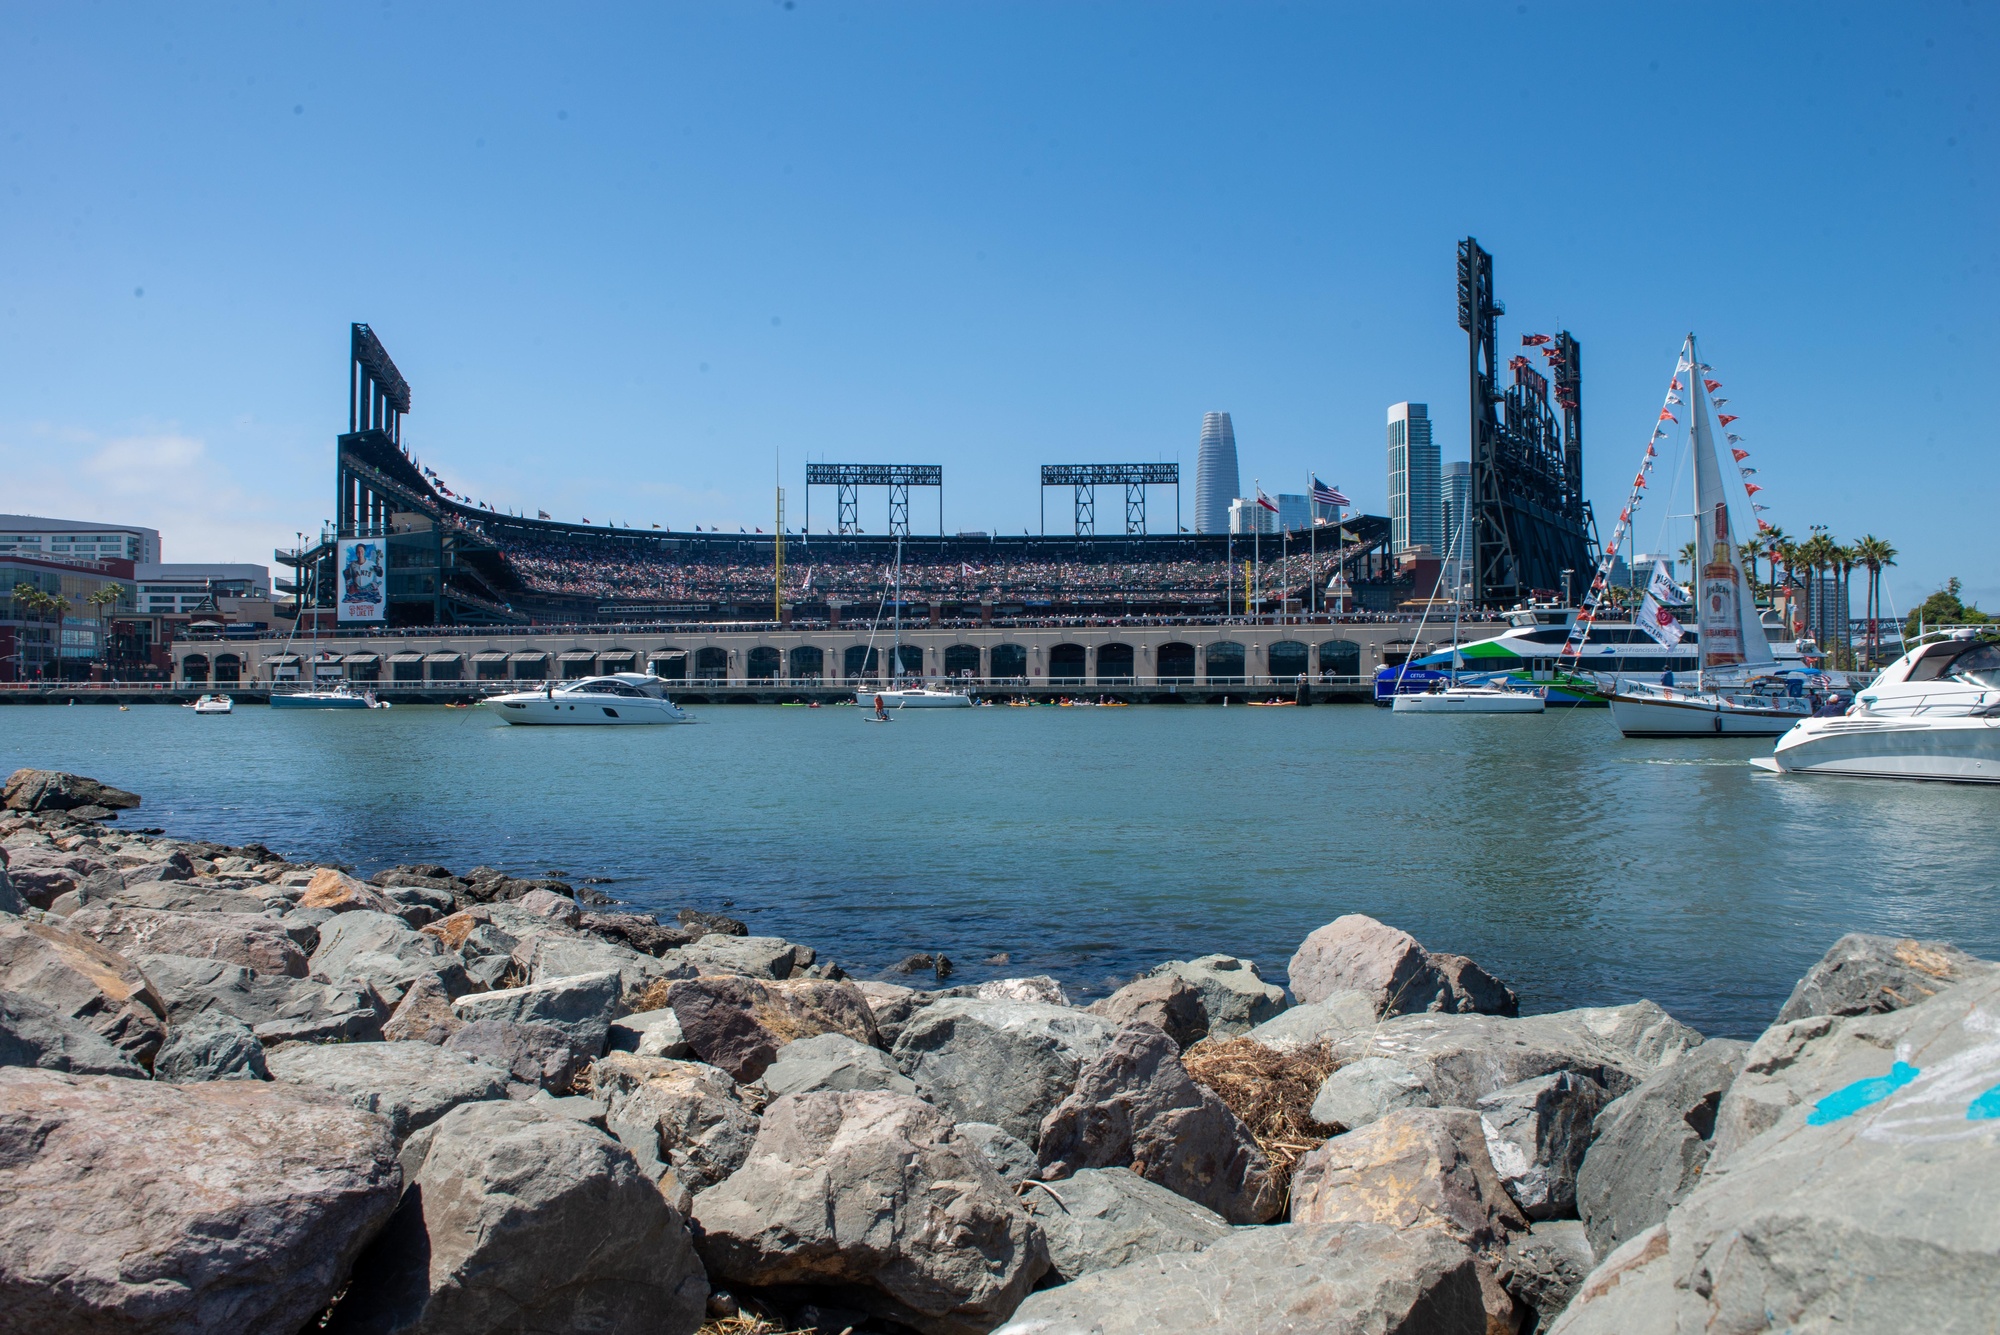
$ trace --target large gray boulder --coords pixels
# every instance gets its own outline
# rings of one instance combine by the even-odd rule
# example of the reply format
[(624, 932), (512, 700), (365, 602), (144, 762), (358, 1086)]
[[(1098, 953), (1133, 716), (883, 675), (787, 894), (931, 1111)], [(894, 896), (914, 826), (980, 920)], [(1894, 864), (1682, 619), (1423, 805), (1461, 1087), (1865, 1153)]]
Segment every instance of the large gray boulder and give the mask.
[(1973, 957), (1944, 942), (1927, 942), (1856, 933), (1841, 937), (1800, 981), (1773, 1023), (1782, 1024), (1815, 1015), (1840, 1016), (1889, 1012), (1913, 1004), (1968, 978), (1991, 976), (1999, 966)]
[(682, 1038), (700, 1059), (748, 1082), (761, 1076), (787, 1042), (824, 1033), (841, 1033), (873, 1047), (880, 1039), (864, 995), (850, 982), (818, 979), (762, 980), (742, 975), (704, 975), (671, 983), (666, 992), (666, 1006), (675, 1012)]
[(606, 1105), (605, 1126), (631, 1152), (643, 1172), (660, 1185), (669, 1200), (686, 1200), (732, 1175), (749, 1155), (758, 1130), (757, 1111), (745, 1102), (735, 1082), (726, 1073), (704, 1063), (613, 1054), (600, 1060), (591, 1072), (594, 1095)]
[(1146, 1023), (1163, 1031), (1184, 1050), (1208, 1035), (1208, 1016), (1200, 991), (1190, 982), (1175, 973), (1137, 979), (1089, 1006), (1091, 1012), (1105, 1017), (1120, 1027), (1133, 1023)]
[(2000, 1290), (2000, 1211), (1993, 1206), (1993, 1170), (2000, 1139), (2000, 977), (1967, 980), (1916, 1004), (1889, 1013), (1808, 1017), (1775, 1027), (1753, 1045), (1717, 1116), (1722, 1121), (1748, 1081), (1774, 1116), (1765, 1129), (1724, 1151), (1718, 1142), (1696, 1188), (1653, 1228), (1630, 1239), (1597, 1268), (1555, 1328), (1573, 1335), (1660, 1330), (1818, 1330), (1971, 1332), (1991, 1325), (1992, 1295)]
[(1350, 913), (1310, 933), (1292, 957), (1288, 971), (1293, 993), (1300, 1002), (1316, 1002), (1343, 990), (1357, 990), (1367, 996), (1377, 1016), (1430, 1012), (1516, 1014), (1519, 1005), (1513, 992), (1463, 956), (1434, 955), (1408, 934), (1365, 915)]
[(781, 938), (742, 936), (712, 933), (673, 951), (673, 957), (705, 974), (738, 975), (769, 980), (791, 979), (813, 964), (816, 953), (809, 947), (798, 946)]
[(272, 975), (302, 978), (308, 974), (307, 958), (277, 920), (248, 914), (183, 913), (104, 905), (87, 907), (67, 917), (64, 927), (87, 936), (107, 949), (133, 959), (148, 954), (166, 954), (222, 960)]
[(64, 772), (24, 768), (12, 772), (0, 790), (0, 805), (9, 810), (25, 812), (64, 811), (85, 807), (98, 807), (113, 811), (135, 808), (141, 804), (140, 796), (86, 777)]
[(530, 983), (610, 970), (619, 974), (621, 995), (629, 1002), (643, 994), (653, 983), (696, 976), (697, 971), (690, 963), (677, 959), (663, 959), (601, 939), (538, 930), (520, 940), (511, 953), (515, 967)]
[(1164, 1253), (1200, 1251), (1230, 1234), (1230, 1226), (1220, 1215), (1122, 1167), (1080, 1170), (1056, 1184), (1037, 1182), (1021, 1193), (1020, 1202), (1037, 1220), (1047, 1241), (1053, 1274), (1064, 1284), (1085, 1275)]
[(1373, 1224), (1345, 1223), (1240, 1229), (1199, 1253), (1170, 1252), (1083, 1276), (1080, 1280), (1032, 1295), (994, 1335), (1157, 1335), (1161, 1332), (1229, 1331), (1231, 1335), (1489, 1335), (1477, 1265), (1469, 1250), (1436, 1232), (1400, 1232)]
[(311, 976), (322, 982), (364, 981), (393, 1007), (416, 980), (434, 975), (454, 997), (472, 989), (459, 958), (444, 948), (437, 938), (413, 929), (397, 915), (367, 909), (344, 911), (318, 927), (318, 945), (310, 960)]
[(421, 1165), (393, 1220), (355, 1266), (353, 1278), (327, 1329), (338, 1335), (469, 1335), (473, 1332), (592, 1332), (596, 1335), (691, 1335), (702, 1322), (709, 1287), (683, 1222), (615, 1140), (586, 1122), (522, 1101), (459, 1106), (430, 1129)]
[(951, 998), (930, 1004), (913, 1017), (896, 1042), (893, 1055), (900, 1070), (915, 1080), (923, 1096), (958, 1119), (993, 1123), (1032, 1145), (1039, 1139), (1042, 1121), (1073, 1089), (1081, 1067), (1101, 1054), (1116, 1030), (1109, 1020), (1083, 1011), (1034, 1003)]
[(841, 1286), (869, 1309), (930, 1335), (975, 1335), (1009, 1315), (1049, 1265), (1041, 1232), (973, 1146), (954, 1132), (950, 1118), (933, 1106), (906, 1096), (871, 1091), (814, 1093), (781, 1097), (766, 1110), (751, 1156), (733, 1176), (696, 1196), (693, 1214), (701, 1229), (701, 1252), (711, 1275), (731, 1284)]
[(779, 1048), (777, 1058), (763, 1073), (762, 1082), (772, 1096), (827, 1090), (843, 1091), (876, 1090), (917, 1096), (917, 1084), (901, 1073), (889, 1055), (842, 1033), (826, 1033), (796, 1040)]
[(519, 1023), (500, 1020), (481, 1020), (458, 1028), (440, 1044), (447, 1051), (481, 1059), (507, 1072), (512, 1081), (557, 1094), (566, 1094), (595, 1055), (582, 1050), (568, 1032), (552, 1025)]
[(383, 1115), (399, 1141), (465, 1102), (505, 1098), (509, 1072), (496, 1063), (422, 1043), (372, 1043), (368, 1044), (289, 1045), (266, 1055), (271, 1077), (277, 1081), (321, 1089), (367, 1111)]
[(451, 1005), (452, 997), (438, 976), (426, 972), (413, 980), (382, 1027), (382, 1036), (385, 1041), (417, 1041), (442, 1044), (466, 1024), (454, 1014)]
[(219, 1080), (265, 1080), (270, 1078), (265, 1051), (253, 1032), (240, 1021), (225, 1013), (210, 1011), (195, 1016), (189, 1023), (172, 1027), (168, 1039), (155, 1058), (154, 1078), (179, 1083)]
[(218, 1011), (244, 1022), (263, 1043), (359, 1041), (376, 1038), (390, 1012), (387, 1004), (365, 983), (352, 981), (334, 984), (258, 974), (250, 969), (216, 960), (166, 955), (148, 955), (138, 961), (164, 1001), (170, 1021), (177, 1026), (204, 1012)]
[(694, 1054), (681, 1029), (678, 1015), (668, 1007), (619, 1017), (611, 1023), (606, 1050), (613, 1052), (633, 1052), (645, 1056), (685, 1058)]
[(918, 1010), (940, 998), (937, 993), (921, 991), (906, 986), (875, 980), (854, 980), (852, 984), (862, 996), (877, 1027), (882, 1046), (892, 1049), (901, 1032)]
[(0, 1067), (30, 1067), (62, 1072), (142, 1078), (147, 1074), (144, 1068), (86, 1024), (24, 994), (0, 990)]
[(1119, 1031), (1099, 1055), (1081, 1066), (1073, 1091), (1043, 1121), (1037, 1149), (1046, 1177), (1058, 1180), (1085, 1168), (1130, 1167), (1143, 1177), (1204, 1206), (1234, 1224), (1265, 1223), (1283, 1208), (1283, 1185), (1251, 1132), (1212, 1090), (1193, 1081), (1181, 1064), (1178, 1045), (1151, 1025), (1136, 1024)]
[(87, 937), (50, 922), (29, 922), (17, 917), (0, 918), (0, 989), (30, 996), (56, 1012), (85, 1025), (137, 1063), (148, 1065), (165, 1036), (165, 1004), (148, 979), (133, 962)]
[(620, 1011), (620, 976), (612, 970), (533, 983), (522, 987), (465, 995), (453, 1001), (453, 1013), (467, 1023), (485, 1019), (552, 1025), (567, 1031), (581, 1049), (593, 1055), (603, 1052), (611, 1020)]
[(298, 1331), (326, 1309), (361, 1247), (393, 1212), (402, 1184), (388, 1127), (382, 1119), (294, 1088), (239, 1080), (184, 1085), (10, 1068), (0, 1071), (0, 1283), (0, 1328), (12, 1332)]
[(1373, 1030), (1379, 1020), (1368, 993), (1344, 988), (1312, 1002), (1295, 1005), (1248, 1031), (1247, 1037), (1265, 1046), (1281, 1051), (1289, 1051), (1318, 1044), (1339, 1042)]
[(1177, 976), (1199, 992), (1209, 1037), (1235, 1037), (1276, 1015), (1288, 1005), (1283, 989), (1262, 980), (1254, 961), (1218, 954), (1187, 961), (1169, 961), (1150, 970), (1147, 977)]
[(973, 1144), (994, 1172), (1011, 1187), (1018, 1188), (1024, 1183), (1040, 1176), (1040, 1166), (1034, 1150), (1025, 1142), (990, 1123), (958, 1122), (957, 1127), (958, 1134)]
[(1607, 1255), (1621, 1243), (1665, 1219), (1670, 1209), (1692, 1191), (1707, 1163), (1720, 1100), (1740, 1071), (1748, 1045), (1734, 1039), (1710, 1039), (1647, 1077), (1634, 1089), (1608, 1104), (1596, 1118), (1592, 1139), (1577, 1176), (1577, 1204), (1596, 1255)]
[[(1589, 1008), (1516, 1018), (1471, 1014), (1426, 1014), (1395, 1017), (1333, 1044), (1333, 1054), (1343, 1065), (1327, 1078), (1313, 1114), (1316, 1119), (1352, 1128), (1367, 1124), (1370, 1104), (1387, 1097), (1391, 1106), (1474, 1107), (1486, 1094), (1561, 1069), (1592, 1079), (1614, 1097), (1631, 1088), (1658, 1066), (1699, 1043), (1702, 1037), (1649, 1001), (1615, 1007)], [(1365, 1059), (1376, 1059), (1375, 1065), (1359, 1067)]]
[(1591, 1141), (1593, 1122), (1608, 1098), (1601, 1084), (1565, 1069), (1509, 1086), (1479, 1099), (1477, 1109), (1489, 1156), (1511, 1197), (1531, 1221), (1573, 1217), (1576, 1211), (1577, 1174)]

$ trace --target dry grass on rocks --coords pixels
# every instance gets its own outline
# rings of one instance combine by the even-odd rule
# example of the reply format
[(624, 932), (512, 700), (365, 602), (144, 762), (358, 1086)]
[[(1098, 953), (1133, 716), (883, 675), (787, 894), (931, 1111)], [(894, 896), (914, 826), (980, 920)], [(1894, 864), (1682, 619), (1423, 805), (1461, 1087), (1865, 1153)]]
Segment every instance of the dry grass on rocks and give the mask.
[(1275, 1175), (1287, 1191), (1295, 1162), (1340, 1129), (1314, 1121), (1309, 1114), (1321, 1084), (1338, 1066), (1327, 1042), (1281, 1052), (1243, 1036), (1231, 1039), (1203, 1041), (1186, 1050), (1180, 1060), (1192, 1079), (1212, 1090), (1246, 1125), (1270, 1161)]
[(667, 993), (675, 980), (662, 978), (653, 980), (640, 992), (630, 998), (626, 1003), (631, 1013), (640, 1014), (667, 1008)]
[(821, 1335), (813, 1328), (790, 1330), (745, 1312), (735, 1316), (711, 1320), (699, 1328), (695, 1335)]

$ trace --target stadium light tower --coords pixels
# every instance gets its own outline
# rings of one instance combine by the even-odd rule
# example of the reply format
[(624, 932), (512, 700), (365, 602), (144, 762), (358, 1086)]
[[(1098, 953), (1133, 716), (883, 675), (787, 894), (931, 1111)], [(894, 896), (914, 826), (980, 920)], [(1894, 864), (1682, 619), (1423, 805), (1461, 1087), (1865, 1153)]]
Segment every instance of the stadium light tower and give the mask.
[(936, 487), (938, 499), (938, 533), (943, 535), (942, 468), (934, 465), (874, 465), (807, 463), (805, 526), (810, 531), (810, 500), (813, 486), (834, 486), (837, 499), (837, 531), (843, 535), (858, 533), (858, 488), (865, 486), (885, 486), (889, 493), (889, 523), (891, 536), (909, 536), (909, 487)]
[(1089, 536), (1095, 533), (1094, 488), (1099, 485), (1122, 485), (1126, 488), (1125, 531), (1126, 535), (1141, 535), (1147, 532), (1145, 488), (1150, 485), (1167, 485), (1175, 488), (1177, 532), (1180, 512), (1178, 463), (1141, 463), (1134, 464), (1044, 465), (1041, 471), (1043, 531), (1046, 535), (1046, 488), (1067, 486), (1073, 489), (1074, 532), (1078, 536)]

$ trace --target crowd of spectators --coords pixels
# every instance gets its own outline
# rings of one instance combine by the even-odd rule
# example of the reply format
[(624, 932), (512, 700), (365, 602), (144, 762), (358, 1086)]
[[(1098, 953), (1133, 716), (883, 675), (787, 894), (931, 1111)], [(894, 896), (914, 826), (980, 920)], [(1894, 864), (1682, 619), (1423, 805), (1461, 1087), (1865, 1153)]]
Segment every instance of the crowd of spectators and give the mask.
[[(1220, 555), (1165, 556), (1161, 559), (1039, 559), (1003, 550), (977, 561), (906, 556), (901, 571), (902, 596), (909, 601), (1053, 602), (1141, 597), (1167, 601), (1240, 603), (1244, 595), (1243, 564)], [(774, 584), (770, 555), (684, 551), (641, 544), (526, 542), (508, 536), (498, 545), (526, 587), (541, 592), (669, 603), (732, 602), (771, 596)], [(893, 563), (876, 557), (841, 557), (801, 544), (788, 548), (783, 589), (788, 601), (867, 601), (881, 598), (894, 581)], [(1266, 600), (1303, 596), (1307, 588), (1332, 576), (1335, 554), (1322, 551), (1315, 560), (1305, 553), (1263, 561), (1261, 584)]]

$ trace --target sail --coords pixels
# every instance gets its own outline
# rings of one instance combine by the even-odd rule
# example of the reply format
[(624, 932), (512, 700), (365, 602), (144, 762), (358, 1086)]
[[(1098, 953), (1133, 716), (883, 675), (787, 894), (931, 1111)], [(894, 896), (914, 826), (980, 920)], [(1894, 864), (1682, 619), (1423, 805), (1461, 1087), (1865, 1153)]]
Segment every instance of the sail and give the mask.
[(1761, 624), (1731, 527), (1729, 499), (1718, 463), (1701, 368), (1690, 336), (1687, 360), (1697, 527), (1697, 550), (1691, 582), (1694, 587), (1701, 670), (1770, 666), (1776, 662)]

